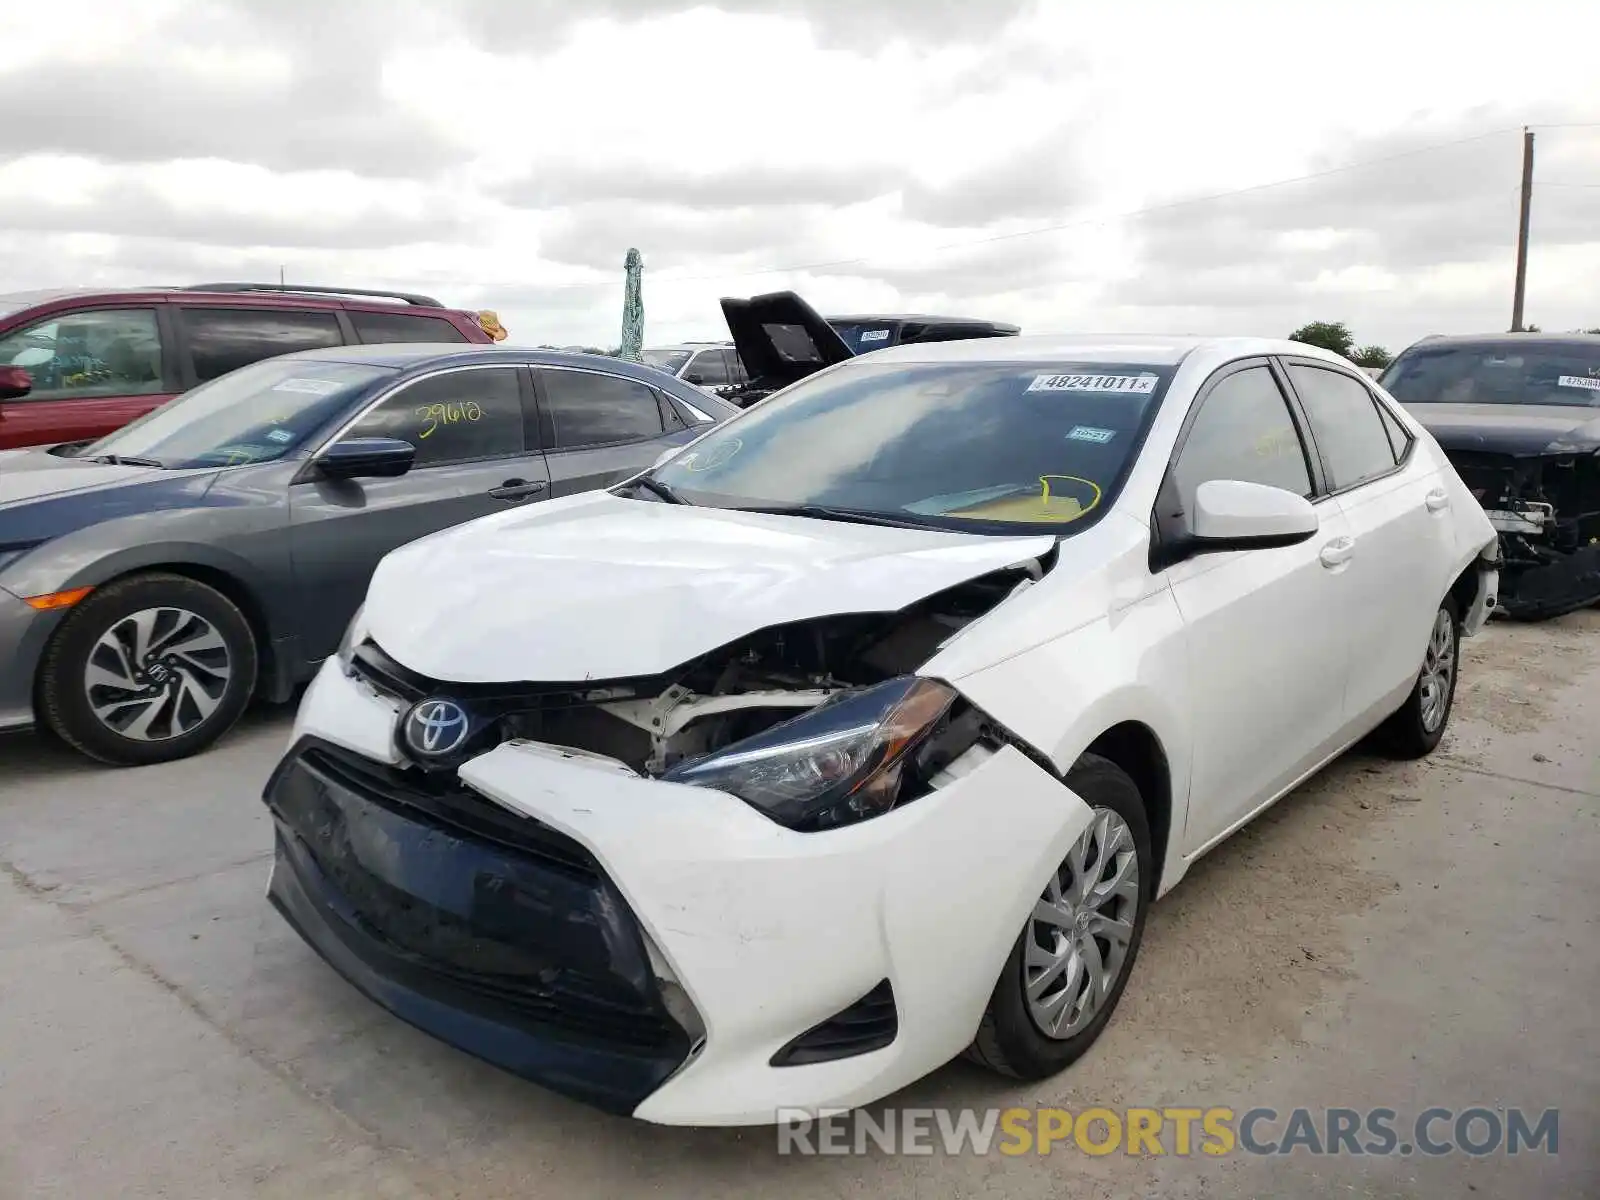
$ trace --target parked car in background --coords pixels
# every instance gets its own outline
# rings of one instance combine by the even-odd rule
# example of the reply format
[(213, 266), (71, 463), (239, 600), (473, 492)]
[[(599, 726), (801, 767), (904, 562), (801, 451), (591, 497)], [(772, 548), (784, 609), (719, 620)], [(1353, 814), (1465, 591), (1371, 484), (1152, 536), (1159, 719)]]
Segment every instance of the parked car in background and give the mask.
[(1202, 856), (1358, 740), (1375, 731), (1398, 758), (1429, 754), (1445, 734), (1457, 685), (1458, 639), (1481, 628), (1495, 599), (1494, 530), (1428, 433), (1336, 354), (1281, 340), (1033, 337), (898, 346), (815, 373), (624, 484), (451, 529), (386, 556), (338, 652), (313, 681), (265, 795), (277, 831), (269, 897), (304, 939), (358, 987), (409, 1022), (509, 1070), (609, 1110), (671, 1125), (772, 1124), (780, 1111), (859, 1107), (911, 1083), (962, 1052), (998, 1072), (1032, 1081), (1061, 1072), (1101, 1036), (1133, 972), (1149, 908)]
[(748, 383), (748, 376), (732, 342), (720, 343), (686, 343), (650, 348), (641, 351), (644, 362), (714, 394), (724, 395)]
[(952, 341), (979, 338), (1020, 336), (1020, 327), (1014, 324), (969, 318), (926, 315), (874, 315), (830, 316), (825, 318), (856, 355), (905, 343)]
[(745, 299), (725, 298), (720, 302), (736, 353), (749, 377), (748, 382), (730, 388), (722, 394), (743, 408), (819, 370), (855, 356), (895, 345), (1018, 336), (1020, 327), (991, 321), (923, 316), (855, 316), (824, 318), (795, 292), (776, 292)]
[(1600, 602), (1600, 336), (1519, 333), (1426, 338), (1405, 350), (1382, 375), (1380, 384), (1432, 433), (1483, 507), (1500, 535), (1503, 556), (1500, 604), (1508, 616), (1532, 620), (1548, 618)]
[(82, 441), (106, 435), (190, 388), (260, 359), (288, 352), (365, 343), (489, 343), (500, 326), (494, 316), (446, 308), (440, 301), (421, 295), (294, 285), (215, 283), (182, 288), (47, 292), (0, 296), (0, 369), (10, 368), (0, 380), (0, 449)]
[[(404, 542), (474, 517), (610, 484), (641, 469), (737, 410), (657, 371), (608, 358), (458, 345), (344, 346), (275, 357), (216, 378), (68, 458), (41, 450), (0, 452), (0, 729), (43, 723), (81, 751), (109, 763), (142, 764), (184, 757), (210, 744), (234, 722), (254, 694), (281, 702), (335, 649), (379, 559)], [(469, 625), (487, 618), (482, 610), (460, 610), (456, 617)], [(520, 605), (526, 599), (507, 593), (496, 604)]]

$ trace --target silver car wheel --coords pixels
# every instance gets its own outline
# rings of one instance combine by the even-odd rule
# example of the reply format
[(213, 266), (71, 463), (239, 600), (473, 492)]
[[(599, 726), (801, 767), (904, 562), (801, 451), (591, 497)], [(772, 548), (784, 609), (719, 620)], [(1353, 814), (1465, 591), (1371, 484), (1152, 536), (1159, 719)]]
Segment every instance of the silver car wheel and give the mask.
[(1091, 823), (1075, 843), (1038, 900), (1029, 921), (1023, 956), (1024, 992), (1029, 1014), (1039, 1031), (1052, 1039), (1068, 1039), (1084, 1029), (1109, 999), (1125, 967), (1140, 903), (1140, 876), (1134, 838), (1125, 820), (1115, 810), (1095, 807)]
[(96, 641), (85, 666), (84, 683), (90, 708), (103, 726), (125, 738), (146, 742), (165, 741), (187, 734), (205, 722), (221, 704), (232, 676), (232, 660), (226, 641), (211, 623), (187, 609), (164, 607), (141, 610), (120, 619)]
[(1442, 608), (1436, 616), (1419, 681), (1420, 687), (1420, 717), (1424, 731), (1430, 735), (1440, 728), (1447, 711), (1455, 669), (1455, 625), (1450, 613)]

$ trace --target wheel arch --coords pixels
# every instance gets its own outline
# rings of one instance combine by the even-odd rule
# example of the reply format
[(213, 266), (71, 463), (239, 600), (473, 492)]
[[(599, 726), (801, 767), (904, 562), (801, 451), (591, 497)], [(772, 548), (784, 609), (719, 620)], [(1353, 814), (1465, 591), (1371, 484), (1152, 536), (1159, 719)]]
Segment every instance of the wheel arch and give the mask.
[(1158, 895), (1171, 837), (1173, 804), (1170, 761), (1161, 739), (1149, 725), (1137, 720), (1124, 720), (1101, 732), (1085, 749), (1084, 753), (1096, 755), (1115, 764), (1132, 779), (1144, 803), (1152, 841), (1152, 855), (1156, 868), (1156, 876), (1151, 882), (1150, 899)]

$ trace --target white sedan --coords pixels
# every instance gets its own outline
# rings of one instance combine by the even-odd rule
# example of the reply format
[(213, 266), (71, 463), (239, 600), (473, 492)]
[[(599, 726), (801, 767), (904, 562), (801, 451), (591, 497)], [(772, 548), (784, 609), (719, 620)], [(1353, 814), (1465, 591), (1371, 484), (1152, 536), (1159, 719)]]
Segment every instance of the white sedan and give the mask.
[(614, 1111), (668, 1124), (771, 1124), (780, 1109), (817, 1111), (875, 1101), (962, 1053), (1022, 1080), (1050, 1076), (1081, 1056), (1103, 1031), (1133, 970), (1149, 908), (1202, 855), (1357, 741), (1375, 732), (1400, 757), (1428, 754), (1444, 734), (1457, 681), (1458, 639), (1479, 630), (1496, 601), (1495, 531), (1427, 432), (1346, 360), (1297, 343), (1252, 339), (1018, 338), (897, 347), (820, 372), (738, 416), (628, 483), (474, 521), (392, 552), (379, 567), (362, 611), (304, 699), (289, 749), (265, 790), (278, 841), (269, 897), (312, 947), (361, 990), (405, 1020), (529, 1079)]

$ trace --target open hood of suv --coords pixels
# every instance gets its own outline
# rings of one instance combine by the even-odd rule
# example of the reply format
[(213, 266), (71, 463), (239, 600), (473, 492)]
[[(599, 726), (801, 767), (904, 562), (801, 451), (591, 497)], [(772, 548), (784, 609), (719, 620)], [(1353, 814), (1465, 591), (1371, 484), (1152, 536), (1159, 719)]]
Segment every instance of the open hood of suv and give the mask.
[(795, 292), (776, 292), (745, 299), (723, 298), (720, 303), (736, 349), (755, 389), (775, 391), (826, 367), (854, 357), (853, 352), (833, 327)]
[(1056, 544), (1054, 536), (995, 537), (940, 530), (876, 526), (625, 499), (601, 490), (498, 514), (421, 539), (391, 553), (381, 562), (368, 592), (363, 621), (374, 642), (397, 663), (435, 680), (459, 683), (560, 683), (656, 676), (764, 628), (831, 615), (892, 612), (984, 574), (1042, 557)]

